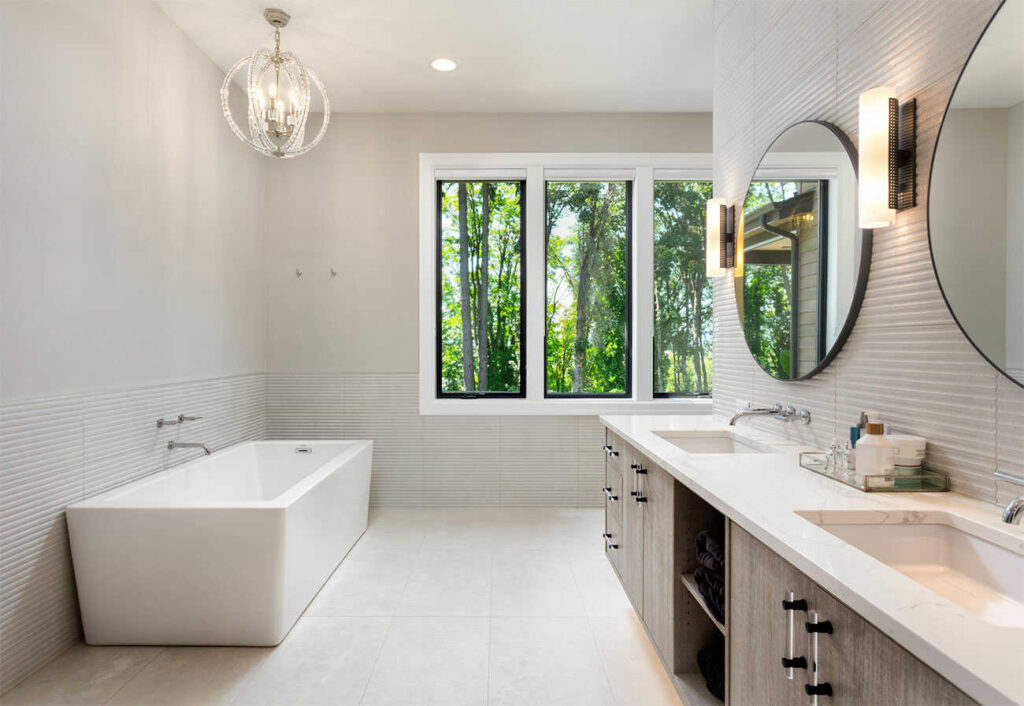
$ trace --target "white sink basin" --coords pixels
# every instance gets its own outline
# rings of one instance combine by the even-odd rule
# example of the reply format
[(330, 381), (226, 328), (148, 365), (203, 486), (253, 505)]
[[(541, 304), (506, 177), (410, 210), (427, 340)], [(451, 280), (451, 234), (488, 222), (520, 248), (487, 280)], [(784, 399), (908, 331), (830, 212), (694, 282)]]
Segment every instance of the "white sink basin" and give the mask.
[(1024, 627), (1024, 538), (944, 512), (818, 511), (796, 512), (801, 516), (987, 622), (1006, 627)]
[(727, 431), (653, 431), (654, 434), (668, 441), (679, 448), (689, 453), (698, 454), (735, 454), (764, 453), (764, 449)]

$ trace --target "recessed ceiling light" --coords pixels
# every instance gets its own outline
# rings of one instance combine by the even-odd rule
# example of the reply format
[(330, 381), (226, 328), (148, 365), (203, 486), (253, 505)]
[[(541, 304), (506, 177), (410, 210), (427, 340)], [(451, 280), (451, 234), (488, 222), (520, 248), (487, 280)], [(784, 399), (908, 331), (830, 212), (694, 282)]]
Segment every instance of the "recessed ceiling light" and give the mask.
[(456, 62), (448, 58), (439, 58), (432, 61), (430, 65), (435, 70), (441, 72), (450, 72), (457, 68)]

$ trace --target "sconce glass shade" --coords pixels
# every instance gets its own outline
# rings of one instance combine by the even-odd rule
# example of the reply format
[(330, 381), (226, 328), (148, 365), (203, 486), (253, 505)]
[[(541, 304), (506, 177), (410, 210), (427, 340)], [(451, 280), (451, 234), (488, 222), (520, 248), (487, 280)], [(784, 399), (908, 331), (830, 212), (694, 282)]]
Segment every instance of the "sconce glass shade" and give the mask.
[(897, 97), (893, 87), (879, 87), (861, 94), (859, 100), (859, 151), (858, 180), (859, 226), (864, 229), (886, 227), (894, 222), (896, 210), (889, 207), (889, 100)]
[(721, 252), (722, 230), (725, 225), (722, 221), (721, 214), (722, 208), (726, 203), (724, 198), (711, 198), (706, 203), (706, 277), (717, 277), (726, 274), (726, 269), (721, 266)]

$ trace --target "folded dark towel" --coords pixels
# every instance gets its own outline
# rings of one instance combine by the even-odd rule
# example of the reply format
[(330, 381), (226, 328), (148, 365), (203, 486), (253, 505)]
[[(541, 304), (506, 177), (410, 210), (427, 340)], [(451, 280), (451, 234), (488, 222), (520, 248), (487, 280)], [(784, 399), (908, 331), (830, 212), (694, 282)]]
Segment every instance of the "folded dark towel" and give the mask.
[(697, 655), (698, 668), (704, 678), (708, 691), (719, 700), (724, 700), (725, 686), (725, 651), (724, 638), (720, 635), (716, 635), (709, 644), (700, 650)]
[(707, 552), (717, 559), (720, 563), (724, 564), (724, 543), (716, 534), (709, 530), (703, 530), (696, 535), (697, 553), (699, 557), (702, 552)]
[(694, 578), (698, 591), (704, 599), (705, 603), (715, 619), (724, 624), (725, 618), (725, 587), (724, 576), (714, 572), (701, 565), (695, 570)]
[(724, 563), (721, 558), (707, 551), (698, 551), (697, 556), (697, 560), (698, 564), (716, 573), (724, 575)]

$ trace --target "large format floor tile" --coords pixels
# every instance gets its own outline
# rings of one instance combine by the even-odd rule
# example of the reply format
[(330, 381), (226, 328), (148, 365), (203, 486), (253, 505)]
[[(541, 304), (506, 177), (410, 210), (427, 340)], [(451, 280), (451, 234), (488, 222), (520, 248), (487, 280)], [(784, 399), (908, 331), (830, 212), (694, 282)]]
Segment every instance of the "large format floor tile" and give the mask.
[(184, 706), (231, 703), (242, 684), (249, 675), (270, 652), (269, 648), (235, 647), (206, 648), (202, 647), (172, 647), (164, 650), (110, 699), (107, 703), (128, 706)]
[(90, 706), (95, 704), (283, 706), (679, 706), (679, 701), (602, 548), (603, 511), (539, 508), (392, 508), (372, 510), (369, 528), (277, 648), (173, 647), (74, 647), (0, 700), (0, 705), (31, 704)]
[(73, 647), (39, 670), (29, 679), (11, 691), (0, 700), (4, 706), (25, 705), (53, 705), (86, 706), (104, 703), (157, 656), (162, 649), (158, 647), (103, 647), (87, 646), (83, 644)]
[(303, 617), (249, 680), (233, 703), (239, 706), (276, 706), (286, 704), (294, 706), (354, 706), (359, 704), (389, 625), (391, 618), (341, 618)]
[(363, 706), (487, 706), (489, 618), (455, 617), (401, 617), (394, 619), (362, 702)]
[(538, 617), (496, 618), (491, 620), (490, 706), (598, 706), (615, 704), (588, 619), (576, 617)]

